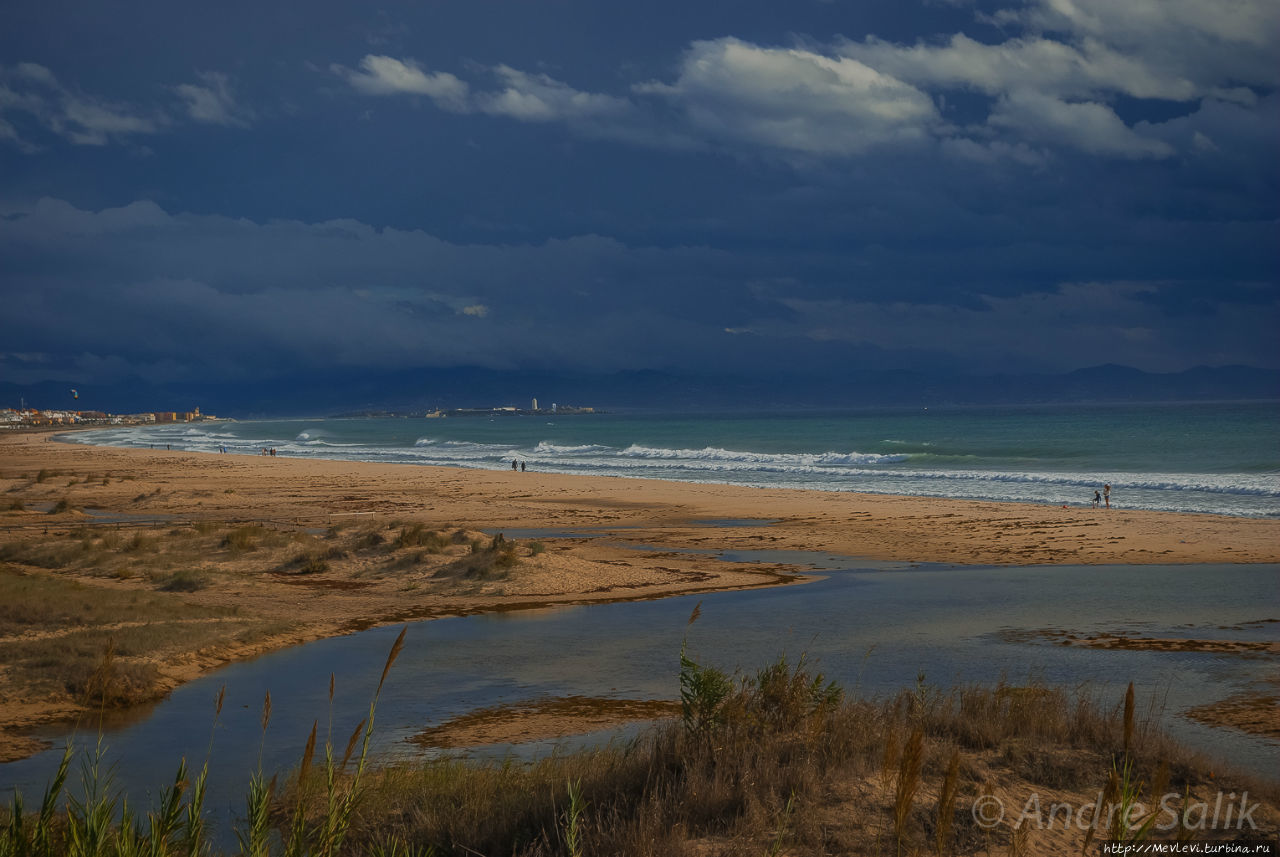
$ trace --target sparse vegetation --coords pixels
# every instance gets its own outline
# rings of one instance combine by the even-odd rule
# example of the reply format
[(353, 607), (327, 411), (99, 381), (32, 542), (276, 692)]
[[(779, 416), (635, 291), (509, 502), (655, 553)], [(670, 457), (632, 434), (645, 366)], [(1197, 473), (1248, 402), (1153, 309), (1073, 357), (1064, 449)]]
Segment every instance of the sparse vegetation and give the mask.
[[(983, 830), (970, 810), (976, 800), (995, 795), (993, 778), (1045, 789), (1041, 769), (1026, 769), (1018, 749), (1028, 743), (1089, 761), (1084, 788), (1105, 788), (1121, 808), (1138, 799), (1140, 778), (1200, 801), (1223, 785), (1155, 731), (1138, 727), (1132, 703), (1112, 708), (1087, 695), (1040, 687), (960, 688), (944, 694), (924, 684), (883, 701), (850, 699), (804, 666), (780, 660), (749, 676), (734, 676), (697, 664), (682, 647), (679, 673), (694, 710), (712, 714), (662, 723), (633, 741), (523, 763), (442, 758), (368, 771), (368, 751), (380, 689), (403, 644), (403, 632), (392, 649), (366, 719), (354, 730), (343, 753), (328, 739), (317, 756), (317, 727), (313, 727), (299, 766), (276, 791), (261, 768), (248, 777), (246, 808), (238, 830), (239, 855), (445, 855), (507, 854), (529, 857), (779, 854), (822, 855), (1026, 853), (1031, 830), (1004, 822)], [(204, 773), (188, 778), (184, 766), (147, 820), (119, 809), (100, 768), (88, 759), (84, 793), (97, 798), (66, 800), (59, 809), (70, 761), (68, 754), (36, 813), (27, 814), (19, 796), (0, 816), (0, 857), (32, 853), (173, 855), (208, 851), (202, 819)], [(1103, 810), (1102, 832), (1132, 843), (1147, 835)], [(103, 847), (90, 851), (78, 845), (85, 827), (92, 827)], [(268, 696), (261, 715), (264, 732), (271, 712)]]
[(327, 572), (330, 567), (324, 553), (317, 551), (304, 551), (285, 564), (279, 567), (278, 571), (282, 573), (305, 574), (313, 574)]
[(472, 539), (468, 554), (451, 563), (436, 573), (436, 577), (464, 577), (468, 579), (485, 581), (505, 579), (518, 562), (516, 543), (505, 539), (500, 532), (492, 538), (487, 546), (479, 539)]
[(158, 588), (165, 592), (196, 592), (207, 588), (212, 584), (209, 575), (201, 571), (188, 569), (184, 569), (175, 572), (168, 576)]
[(256, 550), (264, 532), (264, 528), (259, 525), (253, 525), (236, 528), (225, 534), (220, 546), (235, 553), (241, 553)]
[[(386, 541), (381, 532), (377, 530), (369, 530), (356, 537), (353, 544), (353, 548), (358, 551), (370, 551), (380, 548)], [(339, 531), (330, 529), (330, 533), (331, 537), (336, 537)]]
[(114, 639), (109, 639), (100, 659), (86, 672), (87, 662), (81, 660), (65, 677), (66, 689), (85, 707), (98, 710), (121, 708), (155, 699), (159, 694), (156, 684), (157, 671), (151, 663), (121, 662), (116, 656)]
[(415, 523), (402, 528), (395, 542), (395, 548), (420, 547), (433, 554), (441, 553), (449, 542), (437, 532), (429, 530), (421, 523)]
[(157, 548), (157, 540), (139, 531), (133, 534), (129, 539), (123, 542), (119, 549), (124, 552), (129, 553), (133, 553), (154, 552)]
[[(271, 610), (237, 621), (189, 624), (200, 618), (223, 618), (236, 612), (225, 608), (197, 608), (181, 603), (185, 597), (197, 602), (223, 581), (250, 580), (265, 573), (298, 576), (297, 584), (308, 585), (307, 576), (324, 577), (315, 584), (369, 586), (386, 577), (390, 588), (402, 593), (501, 578), (515, 561), (516, 545), (500, 538), (481, 545), (472, 565), (433, 587), (430, 575), (464, 558), (466, 530), (435, 531), (420, 523), (406, 522), (332, 530), (324, 538), (299, 530), (201, 520), (167, 526), (86, 523), (10, 531), (0, 546), (0, 636), (22, 637), (0, 644), (0, 698), (38, 699), (64, 711), (79, 698), (109, 639), (114, 639), (117, 670), (127, 690), (116, 695), (120, 700), (146, 698), (155, 677), (142, 668), (142, 658), (159, 662), (212, 645), (236, 646), (282, 618)], [(386, 559), (368, 562), (370, 553)]]
[[(143, 819), (114, 789), (111, 770), (103, 766), (103, 744), (84, 759), (79, 794), (66, 792), (73, 751), (69, 744), (36, 813), (28, 814), (18, 793), (9, 807), (0, 809), (0, 857), (117, 857), (199, 855), (211, 853), (205, 813), (205, 795), (213, 735), (200, 773), (189, 778), (185, 759), (180, 762), (172, 785), (159, 790), (159, 806)], [(403, 646), (403, 630), (390, 651), (366, 718), (353, 733), (340, 763), (336, 760), (334, 744), (327, 739), (318, 772), (311, 767), (317, 733), (314, 726), (296, 779), (294, 805), (280, 839), (285, 855), (335, 856), (353, 852), (346, 845), (354, 808), (361, 798), (378, 698), (388, 674)], [(260, 765), (249, 781), (245, 825), (236, 831), (242, 856), (269, 857), (274, 852), (271, 826), (274, 779), (268, 784)], [(379, 845), (372, 853), (431, 854), (398, 841), (388, 846)], [(266, 694), (261, 719), (264, 739), (271, 712), (270, 693)], [(323, 801), (323, 811), (317, 816), (307, 815), (313, 797)], [(215, 703), (214, 725), (223, 707), (224, 693), (220, 692)], [(104, 670), (113, 664), (110, 648), (102, 660)], [(354, 769), (347, 773), (349, 763), (358, 746)], [(311, 788), (317, 779), (322, 782), (318, 791)]]

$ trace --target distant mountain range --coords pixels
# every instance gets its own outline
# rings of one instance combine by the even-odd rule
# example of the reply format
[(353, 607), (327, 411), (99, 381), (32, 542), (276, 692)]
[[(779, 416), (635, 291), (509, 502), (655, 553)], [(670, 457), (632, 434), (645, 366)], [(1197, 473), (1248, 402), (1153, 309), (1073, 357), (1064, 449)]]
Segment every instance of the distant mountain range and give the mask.
[[(1157, 374), (1117, 365), (1104, 365), (1061, 374), (975, 376), (853, 371), (824, 377), (770, 376), (723, 376), (647, 371), (595, 375), (542, 372), (507, 372), (472, 367), (386, 371), (344, 370), (258, 381), (151, 384), (135, 379), (96, 387), (87, 381), (22, 385), (0, 382), (0, 407), (17, 407), (23, 398), (29, 407), (48, 409), (91, 409), (118, 413), (199, 408), (206, 413), (239, 418), (313, 416), (355, 411), (420, 411), (432, 409), (507, 406), (527, 407), (535, 396), (544, 408), (553, 403), (617, 410), (683, 411), (856, 408), (882, 406), (928, 406), (1056, 403), (1233, 400), (1280, 400), (1280, 371), (1241, 366), (1197, 367), (1179, 373)], [(72, 399), (71, 388), (79, 389), (79, 399)]]

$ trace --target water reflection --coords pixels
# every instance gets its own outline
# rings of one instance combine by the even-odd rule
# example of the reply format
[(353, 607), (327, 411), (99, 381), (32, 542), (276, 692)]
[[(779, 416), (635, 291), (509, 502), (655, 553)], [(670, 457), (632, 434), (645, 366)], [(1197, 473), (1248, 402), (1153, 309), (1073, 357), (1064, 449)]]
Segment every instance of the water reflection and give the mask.
[[(1234, 657), (1198, 652), (1107, 651), (1052, 645), (1012, 633), (1059, 628), (1082, 634), (1107, 632), (1161, 636), (1222, 634), (1215, 639), (1275, 639), (1277, 603), (1280, 566), (945, 568), (881, 564), (877, 569), (844, 570), (826, 553), (744, 552), (733, 556), (740, 561), (811, 562), (823, 568), (822, 579), (801, 585), (635, 602), (544, 609), (442, 619), (410, 625), (404, 652), (388, 679), (377, 719), (375, 751), (397, 757), (419, 752), (404, 740), (422, 729), (473, 709), (542, 696), (578, 695), (677, 699), (677, 651), (686, 637), (694, 658), (729, 669), (752, 670), (785, 654), (793, 660), (801, 655), (848, 688), (876, 696), (911, 685), (922, 670), (932, 684), (1036, 680), (1119, 695), (1131, 679), (1142, 693), (1165, 700), (1163, 721), (1177, 736), (1230, 762), (1272, 777), (1280, 767), (1280, 744), (1202, 725), (1179, 716), (1187, 709), (1247, 689), (1274, 672), (1276, 657)], [(397, 628), (381, 628), (284, 650), (226, 668), (178, 689), (142, 722), (105, 730), (119, 783), (135, 802), (166, 781), (181, 755), (197, 765), (206, 757), (217, 689), (226, 684), (228, 701), (214, 732), (209, 807), (224, 814), (237, 811), (258, 752), (260, 704), (267, 689), (274, 701), (263, 764), (277, 771), (295, 765), (312, 724), (329, 725), (340, 746), (364, 715)], [(29, 798), (41, 792), (61, 753), (58, 749), (0, 767), (0, 788), (20, 787)], [(327, 695), (331, 671), (339, 691), (331, 709)], [(701, 600), (702, 619), (688, 627), (690, 611)], [(66, 735), (48, 732), (59, 743)]]

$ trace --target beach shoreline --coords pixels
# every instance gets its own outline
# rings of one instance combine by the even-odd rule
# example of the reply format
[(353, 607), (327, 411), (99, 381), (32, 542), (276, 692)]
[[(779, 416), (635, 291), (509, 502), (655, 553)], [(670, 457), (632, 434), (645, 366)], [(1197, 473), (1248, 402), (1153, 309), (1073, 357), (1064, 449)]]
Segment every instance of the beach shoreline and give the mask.
[[(28, 583), (35, 578), (116, 598), (160, 598), (203, 613), (174, 619), (209, 635), (184, 646), (129, 657), (155, 671), (155, 691), (160, 694), (223, 664), (279, 648), (377, 625), (476, 612), (673, 596), (701, 592), (783, 585), (801, 580), (785, 553), (799, 551), (883, 561), (972, 565), (1038, 565), (1280, 563), (1280, 520), (746, 487), (740, 486), (245, 455), (149, 450), (50, 442), (51, 435), (0, 436), (1, 543), (27, 545), (4, 556), (0, 571)], [(33, 726), (83, 714), (86, 709), (66, 694), (36, 694), (20, 685), (7, 687), (0, 711), (0, 762), (40, 749), (25, 733)], [(445, 572), (464, 562), (467, 545), (506, 531), (534, 533), (513, 542), (514, 570), (491, 579)], [(389, 542), (413, 526), (452, 535), (453, 543), (431, 557), (393, 550)], [(208, 533), (197, 560), (205, 584), (191, 592), (169, 592), (164, 586), (200, 533)], [(60, 539), (99, 552), (64, 567), (33, 564), (33, 552)], [(0, 644), (18, 645), (43, 633), (109, 633), (130, 623), (112, 622), (0, 635)], [(136, 572), (125, 547), (102, 549), (109, 531), (148, 545), (151, 572)], [(237, 554), (224, 546), (237, 528), (256, 527), (269, 534), (256, 549)], [(774, 562), (730, 564), (717, 557), (720, 551), (777, 551)], [(330, 551), (311, 571), (299, 570), (296, 557), (321, 548)], [(381, 540), (376, 552), (349, 548), (357, 530)]]
[[(683, 523), (707, 520), (770, 520), (771, 541), (786, 542), (786, 549), (825, 551), (865, 559), (982, 565), (1266, 563), (1280, 561), (1280, 519), (1211, 514), (1124, 509), (1119, 497), (1111, 509), (989, 500), (775, 488), (609, 476), (588, 476), (440, 466), (128, 448), (57, 442), (64, 429), (37, 440), (34, 434), (0, 438), (0, 478), (24, 468), (91, 468), (119, 470), (126, 479), (150, 478), (177, 485), (161, 502), (148, 501), (131, 509), (173, 515), (197, 512), (206, 516), (221, 512), (248, 517), (270, 507), (279, 516), (416, 513), (488, 528), (550, 529), (612, 527), (669, 531)], [(247, 490), (220, 502), (206, 496), (239, 481)], [(821, 532), (829, 544), (818, 547), (802, 531)], [(328, 481), (296, 491), (290, 487), (319, 478)], [(380, 494), (354, 495), (343, 488), (353, 487)], [(431, 498), (418, 505), (406, 501), (412, 496)], [(439, 504), (447, 498), (456, 514)], [(190, 501), (203, 492), (208, 502)]]

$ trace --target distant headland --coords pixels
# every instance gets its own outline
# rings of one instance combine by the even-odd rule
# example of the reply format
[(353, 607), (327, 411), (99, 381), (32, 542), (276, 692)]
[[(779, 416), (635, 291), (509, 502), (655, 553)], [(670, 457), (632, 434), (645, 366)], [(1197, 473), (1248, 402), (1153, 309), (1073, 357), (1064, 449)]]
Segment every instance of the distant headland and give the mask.
[(608, 412), (591, 407), (562, 405), (554, 403), (549, 407), (539, 407), (536, 398), (529, 409), (512, 406), (443, 409), (439, 408), (428, 410), (403, 412), (390, 410), (360, 410), (333, 414), (328, 418), (362, 418), (369, 419), (392, 418), (425, 418), (425, 419), (508, 416), (554, 416), (596, 414), (603, 414)]

